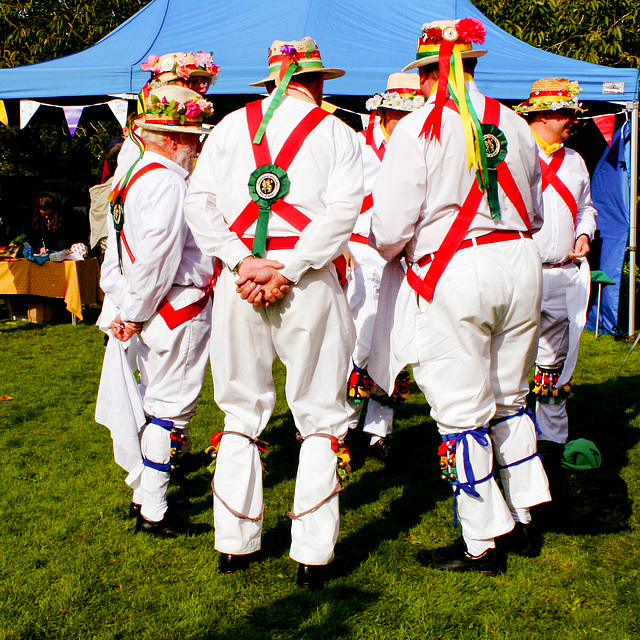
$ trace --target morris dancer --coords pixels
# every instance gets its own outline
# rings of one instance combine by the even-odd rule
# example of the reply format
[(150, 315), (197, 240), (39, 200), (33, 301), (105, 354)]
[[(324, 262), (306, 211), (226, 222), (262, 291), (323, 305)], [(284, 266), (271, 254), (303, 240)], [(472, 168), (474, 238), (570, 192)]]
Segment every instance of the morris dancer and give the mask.
[(544, 78), (533, 83), (529, 99), (514, 109), (526, 118), (538, 143), (543, 183), (544, 225), (533, 237), (542, 258), (542, 301), (540, 335), (535, 371), (536, 417), (538, 428), (538, 440), (551, 450), (567, 442), (568, 423), (566, 400), (571, 388), (570, 380), (577, 360), (580, 337), (585, 325), (590, 289), (590, 269), (586, 260), (596, 228), (595, 212), (590, 193), (590, 177), (582, 157), (574, 150), (564, 146), (577, 119), (577, 113), (584, 111), (578, 103), (579, 85), (564, 78)]
[(349, 248), (355, 267), (350, 276), (347, 296), (356, 327), (356, 345), (352, 358), (354, 367), (349, 379), (348, 395), (351, 414), (349, 424), (352, 429), (357, 427), (366, 398), (367, 409), (362, 431), (370, 435), (371, 453), (382, 460), (389, 456), (390, 446), (388, 437), (392, 431), (394, 406), (402, 402), (408, 393), (409, 377), (404, 371), (396, 382), (394, 393), (389, 396), (368, 377), (367, 368), (370, 352), (378, 346), (372, 340), (378, 304), (381, 277), (385, 262), (375, 250), (368, 246), (368, 240), (373, 202), (371, 193), (390, 136), (398, 122), (409, 113), (423, 106), (425, 102), (416, 73), (394, 73), (389, 76), (386, 91), (382, 94), (376, 94), (366, 102), (366, 107), (371, 113), (368, 127), (359, 137), (362, 148), (364, 169), (365, 195), (362, 209), (349, 243)]
[[(540, 260), (530, 234), (541, 226), (540, 170), (533, 135), (511, 110), (479, 92), (473, 78), (476, 58), (486, 53), (471, 46), (484, 41), (485, 27), (475, 18), (425, 23), (418, 41), (417, 59), (404, 70), (418, 68), (427, 106), (400, 121), (391, 138), (374, 189), (372, 234), (376, 247), (388, 261), (404, 252), (412, 265), (399, 289), (397, 315), (414, 314), (413, 327), (417, 340), (412, 374), (429, 402), (442, 439), (440, 451), (442, 473), (454, 490), (463, 537), (451, 546), (418, 552), (421, 564), (454, 571), (478, 571), (492, 576), (503, 569), (504, 555), (494, 539), (512, 531), (516, 520), (523, 553), (528, 551), (529, 507), (550, 499), (543, 467), (537, 454), (534, 424), (524, 411), (528, 385), (527, 376), (534, 359), (538, 335), (540, 292)], [(505, 492), (504, 498), (494, 478), (494, 455)]]
[(261, 545), (263, 504), (259, 438), (270, 417), (276, 399), (272, 376), (272, 362), (278, 356), (287, 369), (286, 394), (302, 443), (293, 505), (291, 558), (299, 563), (297, 583), (307, 589), (323, 586), (326, 566), (332, 559), (339, 528), (339, 515), (336, 449), (348, 430), (344, 384), (355, 338), (349, 310), (333, 261), (343, 254), (363, 200), (362, 156), (355, 132), (320, 107), (324, 80), (343, 76), (343, 70), (324, 67), (316, 43), (307, 36), (298, 42), (274, 41), (269, 51), (269, 79), (279, 87), (268, 97), (227, 116), (210, 134), (191, 181), (185, 207), (186, 218), (203, 253), (217, 256), (224, 265), (216, 286), (211, 353), (215, 400), (225, 414), (225, 430), (219, 448), (214, 478), (215, 547), (220, 553), (220, 571), (231, 572), (244, 568)]
[[(138, 333), (138, 361), (144, 395), (142, 401), (146, 422), (140, 437), (141, 464), (131, 471), (127, 481), (134, 489), (132, 514), (137, 514), (136, 530), (167, 537), (196, 531), (193, 524), (178, 519), (168, 507), (166, 497), (172, 457), (179, 453), (187, 438), (185, 430), (195, 411), (206, 371), (208, 339), (211, 327), (210, 293), (213, 274), (213, 262), (199, 251), (185, 222), (183, 210), (186, 181), (200, 147), (199, 136), (207, 131), (200, 126), (202, 114), (212, 112), (212, 106), (197, 93), (182, 87), (159, 87), (150, 93), (144, 115), (137, 119), (146, 150), (132, 174), (116, 188), (112, 204), (113, 224), (102, 269), (101, 286), (117, 307), (117, 314), (110, 327), (114, 339), (126, 341)], [(95, 418), (111, 429), (116, 451), (120, 435), (127, 438), (117, 417), (120, 404), (126, 401), (110, 392), (110, 384), (118, 384), (109, 370), (108, 346)], [(134, 384), (131, 394), (139, 393)]]

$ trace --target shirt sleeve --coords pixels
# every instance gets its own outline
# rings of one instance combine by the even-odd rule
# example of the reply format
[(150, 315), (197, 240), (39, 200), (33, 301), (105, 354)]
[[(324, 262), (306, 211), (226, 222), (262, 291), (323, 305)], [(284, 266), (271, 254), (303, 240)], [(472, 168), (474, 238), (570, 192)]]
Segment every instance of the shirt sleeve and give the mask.
[(579, 158), (584, 179), (582, 180), (580, 193), (576, 201), (577, 205), (576, 226), (576, 239), (581, 235), (586, 235), (590, 241), (593, 240), (596, 228), (596, 221), (597, 211), (594, 206), (591, 196), (589, 174), (583, 159)]
[(406, 244), (413, 238), (416, 226), (426, 195), (426, 181), (427, 171), (424, 152), (419, 148), (418, 141), (399, 123), (389, 141), (373, 190), (374, 206), (372, 216), (370, 241), (386, 261), (390, 261), (401, 252)]
[[(181, 260), (187, 232), (183, 216), (183, 205), (186, 185), (182, 179), (168, 171), (158, 171), (156, 176), (145, 176), (138, 181), (128, 194), (127, 203), (136, 208), (136, 233), (135, 260), (127, 272), (127, 287), (120, 300), (119, 307), (123, 321), (144, 322), (153, 315), (173, 284)], [(153, 179), (153, 189), (149, 189), (149, 183)], [(125, 232), (127, 211), (125, 207)]]

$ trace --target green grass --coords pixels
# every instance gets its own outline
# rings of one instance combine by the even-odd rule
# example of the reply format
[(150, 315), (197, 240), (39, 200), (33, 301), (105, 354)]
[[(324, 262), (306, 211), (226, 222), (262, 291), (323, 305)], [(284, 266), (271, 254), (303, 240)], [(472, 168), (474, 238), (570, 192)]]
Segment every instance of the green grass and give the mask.
[[(113, 463), (109, 432), (92, 420), (103, 350), (101, 333), (89, 324), (37, 326), (0, 322), (0, 393), (14, 398), (0, 403), (0, 479), (0, 638), (17, 639), (279, 639), (379, 638), (386, 639), (631, 639), (640, 637), (640, 543), (635, 506), (640, 495), (640, 421), (639, 414), (640, 348), (634, 351), (619, 378), (615, 375), (630, 345), (585, 333), (570, 408), (572, 436), (593, 439), (603, 453), (604, 466), (625, 478), (635, 507), (628, 532), (584, 537), (547, 532), (540, 558), (509, 557), (508, 572), (496, 578), (448, 574), (422, 568), (414, 557), (419, 548), (451, 542), (459, 533), (452, 528), (452, 500), (449, 487), (439, 479), (435, 449), (439, 440), (426, 403), (416, 389), (397, 415), (395, 441), (403, 459), (398, 469), (388, 471), (380, 462), (368, 460), (351, 475), (341, 500), (342, 528), (336, 551), (337, 576), (320, 592), (305, 593), (294, 586), (296, 565), (288, 558), (289, 522), (285, 514), (291, 506), (298, 450), (292, 419), (282, 398), (283, 368), (276, 366), (280, 399), (264, 436), (270, 443), (265, 480), (266, 508), (262, 560), (241, 574), (219, 576), (212, 532), (197, 538), (165, 540), (135, 534), (125, 512), (131, 495), (124, 483), (125, 473)], [(191, 500), (188, 512), (192, 520), (211, 523), (210, 475), (202, 469), (171, 490), (171, 498)], [(209, 377), (191, 429), (195, 447), (204, 449), (212, 432), (222, 427), (222, 416), (213, 403)]]

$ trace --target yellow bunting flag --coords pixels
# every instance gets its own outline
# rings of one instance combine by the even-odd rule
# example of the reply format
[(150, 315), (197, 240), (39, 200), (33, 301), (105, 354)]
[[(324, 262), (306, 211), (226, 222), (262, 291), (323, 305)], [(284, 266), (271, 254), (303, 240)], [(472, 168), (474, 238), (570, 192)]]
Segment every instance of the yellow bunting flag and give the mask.
[(8, 126), (8, 118), (5, 106), (4, 101), (0, 100), (0, 122), (4, 124), (6, 126)]

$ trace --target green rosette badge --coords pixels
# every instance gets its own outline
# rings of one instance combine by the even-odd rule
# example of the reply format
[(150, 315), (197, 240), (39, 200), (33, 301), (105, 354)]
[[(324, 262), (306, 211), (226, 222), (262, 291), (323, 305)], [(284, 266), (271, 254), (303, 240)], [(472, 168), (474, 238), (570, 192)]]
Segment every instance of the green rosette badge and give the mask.
[(498, 196), (498, 190), (497, 167), (505, 158), (507, 154), (507, 139), (501, 130), (496, 126), (492, 124), (482, 124), (482, 131), (487, 163), (488, 174), (486, 182), (487, 188), (487, 193), (492, 219), (501, 219), (500, 207)]
[(286, 172), (281, 168), (272, 164), (267, 164), (256, 168), (251, 174), (248, 184), (250, 196), (260, 206), (252, 250), (252, 254), (257, 257), (263, 257), (265, 252), (269, 217), (272, 205), (279, 199), (285, 196), (289, 189), (290, 182)]
[(122, 198), (118, 195), (111, 204), (111, 212), (113, 220), (115, 231), (119, 234), (123, 227), (124, 223), (124, 204)]

